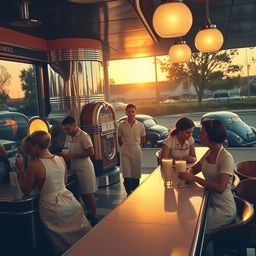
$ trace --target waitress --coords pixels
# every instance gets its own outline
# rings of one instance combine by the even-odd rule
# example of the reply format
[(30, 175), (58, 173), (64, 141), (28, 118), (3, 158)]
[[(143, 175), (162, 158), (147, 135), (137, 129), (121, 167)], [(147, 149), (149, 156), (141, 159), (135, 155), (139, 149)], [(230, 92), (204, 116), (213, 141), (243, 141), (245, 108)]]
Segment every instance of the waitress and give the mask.
[(189, 163), (193, 163), (196, 162), (195, 144), (192, 136), (194, 129), (194, 124), (192, 120), (186, 117), (184, 117), (179, 119), (176, 123), (175, 127), (170, 133), (169, 137), (164, 141), (161, 154), (161, 159), (164, 158), (172, 158), (176, 160), (180, 159), (185, 160)]
[[(211, 191), (209, 205), (207, 215), (206, 234), (221, 226), (232, 222), (236, 214), (236, 206), (231, 189), (235, 167), (235, 163), (232, 156), (222, 145), (226, 138), (226, 131), (224, 125), (218, 120), (206, 120), (202, 122), (202, 126), (200, 134), (201, 145), (209, 147), (209, 149), (197, 164), (196, 164), (185, 173), (179, 173), (179, 178), (188, 181), (193, 181), (203, 186)], [(195, 175), (200, 172), (203, 172), (204, 179)]]

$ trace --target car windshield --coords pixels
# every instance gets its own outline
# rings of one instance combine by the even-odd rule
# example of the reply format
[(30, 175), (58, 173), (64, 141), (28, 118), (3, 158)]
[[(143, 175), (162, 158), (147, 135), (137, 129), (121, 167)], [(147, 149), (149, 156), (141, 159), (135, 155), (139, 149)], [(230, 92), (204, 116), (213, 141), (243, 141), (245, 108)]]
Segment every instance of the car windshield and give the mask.
[(232, 118), (228, 118), (224, 120), (224, 123), (227, 125), (236, 124), (234, 123), (239, 123), (244, 122), (239, 118), (241, 117), (230, 117)]
[(153, 119), (146, 119), (148, 120), (144, 120), (143, 122), (145, 126), (145, 127), (149, 127), (156, 124), (155, 120)]

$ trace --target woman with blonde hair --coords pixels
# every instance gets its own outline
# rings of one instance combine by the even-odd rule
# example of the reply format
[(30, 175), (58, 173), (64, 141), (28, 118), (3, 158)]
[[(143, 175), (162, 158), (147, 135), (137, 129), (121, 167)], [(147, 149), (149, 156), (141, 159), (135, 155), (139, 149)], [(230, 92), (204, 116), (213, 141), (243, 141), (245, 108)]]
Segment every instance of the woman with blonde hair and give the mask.
[(24, 163), (21, 158), (16, 160), (16, 165), (19, 170), (19, 181), (21, 190), (25, 193), (29, 193), (35, 184), (40, 193), (39, 210), (40, 217), (47, 234), (57, 253), (61, 253), (65, 251), (91, 229), (91, 226), (84, 215), (83, 209), (80, 204), (69, 190), (66, 189), (65, 184), (67, 180), (67, 172), (65, 162), (63, 158), (52, 154), (48, 151), (51, 139), (49, 133), (42, 131), (36, 131), (25, 139), (29, 153), (38, 159), (29, 161), (26, 175), (24, 171)]

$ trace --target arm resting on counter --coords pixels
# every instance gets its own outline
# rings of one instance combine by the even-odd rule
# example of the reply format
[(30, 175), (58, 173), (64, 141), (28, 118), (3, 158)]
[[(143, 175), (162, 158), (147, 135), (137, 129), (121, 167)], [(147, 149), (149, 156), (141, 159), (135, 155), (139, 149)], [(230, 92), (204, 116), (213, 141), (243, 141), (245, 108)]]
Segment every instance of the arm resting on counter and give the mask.
[(194, 181), (206, 188), (207, 188), (216, 192), (220, 194), (223, 193), (228, 183), (230, 176), (229, 174), (222, 173), (218, 175), (218, 179), (217, 182), (214, 182), (207, 180), (204, 179), (194, 175), (190, 172), (185, 172), (187, 173), (179, 173), (179, 178), (180, 178), (187, 181)]

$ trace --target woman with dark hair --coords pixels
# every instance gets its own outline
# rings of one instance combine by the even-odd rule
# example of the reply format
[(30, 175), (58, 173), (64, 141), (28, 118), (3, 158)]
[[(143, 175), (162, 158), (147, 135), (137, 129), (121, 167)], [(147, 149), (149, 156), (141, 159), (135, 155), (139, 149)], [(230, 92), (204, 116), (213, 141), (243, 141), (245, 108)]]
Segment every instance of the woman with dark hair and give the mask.
[(51, 241), (57, 253), (62, 253), (68, 249), (72, 245), (76, 242), (91, 229), (91, 226), (84, 215), (83, 208), (70, 191), (66, 189), (65, 184), (67, 180), (67, 172), (65, 162), (63, 158), (52, 154), (48, 151), (51, 139), (49, 133), (42, 131), (36, 131), (26, 138), (23, 142), (23, 147), (25, 147), (27, 152), (37, 159), (29, 161), (26, 174), (24, 171), (24, 163), (22, 159), (16, 159), (16, 164), (18, 171), (20, 187), (23, 193), (29, 193), (34, 185), (35, 185), (40, 192), (39, 210), (40, 218)]
[[(206, 120), (202, 122), (200, 134), (201, 145), (209, 147), (209, 149), (197, 164), (190, 168), (187, 173), (179, 173), (179, 178), (188, 181), (193, 181), (212, 191), (210, 192), (210, 201), (207, 216), (206, 234), (221, 226), (232, 222), (236, 214), (236, 207), (233, 195), (231, 191), (233, 176), (235, 168), (235, 163), (232, 156), (222, 145), (226, 138), (226, 130), (222, 123), (218, 120)], [(204, 179), (195, 175), (201, 171), (203, 172)]]
[(175, 128), (170, 132), (170, 136), (164, 141), (161, 154), (161, 159), (164, 158), (172, 158), (177, 160), (180, 159), (186, 160), (188, 163), (192, 163), (196, 162), (196, 157), (194, 140), (192, 136), (194, 129), (194, 124), (192, 120), (186, 117), (184, 117), (179, 119), (176, 123)]

